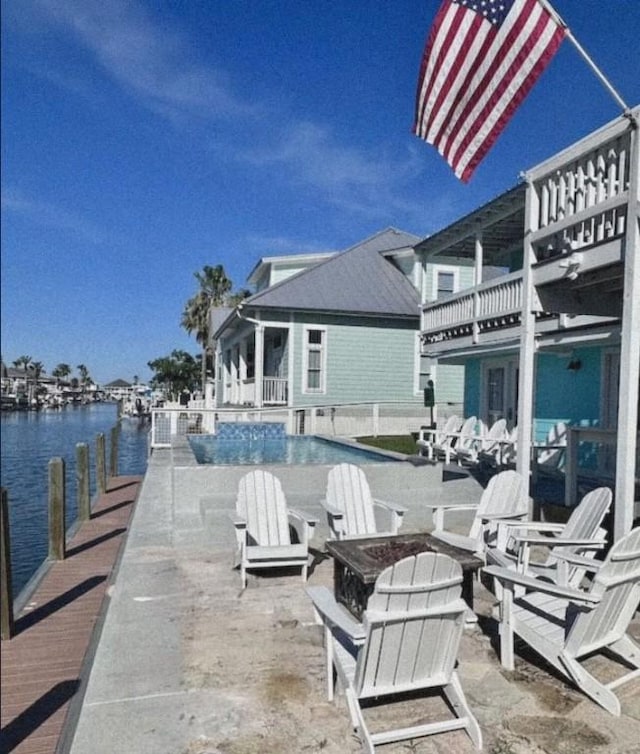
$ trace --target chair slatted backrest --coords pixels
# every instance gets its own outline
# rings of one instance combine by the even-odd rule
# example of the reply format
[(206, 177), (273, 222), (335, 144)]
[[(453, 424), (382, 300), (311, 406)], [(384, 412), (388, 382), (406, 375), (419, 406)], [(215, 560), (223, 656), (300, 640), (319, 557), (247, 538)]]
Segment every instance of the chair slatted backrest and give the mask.
[(459, 435), (456, 440), (454, 447), (456, 449), (465, 448), (470, 448), (474, 442), (486, 432), (486, 424), (475, 416), (471, 416), (465, 420), (460, 430)]
[(566, 644), (566, 651), (570, 656), (579, 657), (611, 644), (624, 635), (640, 600), (640, 526), (619, 540), (610, 550), (602, 566), (596, 574), (590, 590), (592, 594), (600, 596), (600, 600), (593, 609), (586, 611), (575, 608), (575, 618), (570, 628)]
[(328, 505), (344, 512), (344, 536), (352, 535), (375, 534), (377, 530), (374, 511), (373, 498), (365, 475), (362, 469), (352, 464), (343, 463), (334, 467), (329, 471), (326, 498)]
[(491, 425), (486, 434), (484, 440), (484, 449), (492, 449), (498, 442), (505, 439), (508, 436), (506, 419), (498, 419)]
[(499, 515), (507, 519), (519, 516), (525, 518), (529, 513), (529, 500), (526, 481), (523, 476), (514, 470), (506, 470), (492, 476), (483, 492), (469, 533), (469, 537), (478, 541), (479, 549), (483, 549), (482, 539), (484, 527), (482, 518), (484, 514)]
[(387, 568), (378, 577), (364, 616), (366, 640), (358, 655), (355, 679), (356, 694), (362, 699), (383, 693), (399, 692), (441, 685), (448, 682), (454, 669), (463, 628), (466, 605), (461, 598), (462, 570), (458, 563), (446, 555), (427, 552), (406, 558)]
[[(612, 491), (604, 486), (593, 490), (585, 495), (578, 506), (573, 510), (567, 522), (559, 536), (565, 539), (593, 539), (600, 531), (600, 526), (612, 503)], [(559, 546), (552, 548), (547, 561), (547, 565), (554, 563), (557, 559), (554, 555), (560, 553), (569, 554), (581, 551), (579, 546)]]
[(257, 470), (247, 474), (240, 479), (236, 506), (238, 514), (247, 521), (247, 533), (251, 544), (266, 546), (291, 544), (287, 505), (285, 496), (279, 479), (269, 472), (261, 470)]
[(447, 435), (454, 433), (459, 431), (462, 425), (462, 420), (456, 415), (450, 415), (447, 419), (441, 429), (437, 429), (434, 438), (434, 444), (442, 444), (446, 439)]

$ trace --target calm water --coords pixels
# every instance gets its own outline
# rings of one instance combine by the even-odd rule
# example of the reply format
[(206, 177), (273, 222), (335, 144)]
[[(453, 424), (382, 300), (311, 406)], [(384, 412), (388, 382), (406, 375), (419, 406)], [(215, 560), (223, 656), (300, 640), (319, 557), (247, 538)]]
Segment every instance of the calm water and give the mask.
[(241, 465), (278, 463), (285, 464), (320, 464), (394, 462), (393, 458), (371, 451), (367, 451), (309, 436), (289, 436), (279, 439), (262, 438), (222, 439), (210, 436), (190, 436), (189, 441), (199, 464), (230, 465)]
[[(105, 434), (108, 462), (110, 447), (110, 432), (117, 422), (117, 404), (100, 403), (89, 406), (70, 407), (56, 411), (24, 412), (3, 412), (1, 416), (1, 485), (8, 489), (11, 533), (13, 590), (14, 599), (47, 556), (48, 502), (48, 461), (54, 457), (63, 457), (66, 465), (66, 519), (68, 527), (77, 519), (75, 463), (77, 442), (87, 443), (89, 447), (91, 474), (91, 494), (95, 496), (95, 439), (100, 432)], [(143, 474), (146, 468), (147, 448), (147, 426), (135, 421), (122, 421), (119, 443), (119, 474)]]

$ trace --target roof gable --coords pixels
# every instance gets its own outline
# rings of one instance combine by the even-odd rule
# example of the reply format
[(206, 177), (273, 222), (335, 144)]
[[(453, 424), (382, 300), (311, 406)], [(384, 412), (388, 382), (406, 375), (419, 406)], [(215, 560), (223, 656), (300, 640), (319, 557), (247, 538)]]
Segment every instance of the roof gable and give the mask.
[(418, 316), (420, 299), (418, 292), (402, 272), (383, 256), (383, 252), (411, 248), (421, 240), (418, 236), (391, 228), (382, 231), (313, 267), (303, 271), (243, 301), (243, 307), (288, 309), (396, 316)]

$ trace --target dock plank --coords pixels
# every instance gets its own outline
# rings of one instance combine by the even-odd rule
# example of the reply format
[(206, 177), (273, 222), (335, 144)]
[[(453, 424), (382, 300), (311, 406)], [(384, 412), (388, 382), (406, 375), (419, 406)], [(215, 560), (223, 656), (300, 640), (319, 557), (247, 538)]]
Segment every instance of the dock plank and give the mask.
[(15, 618), (16, 632), (13, 638), (0, 644), (2, 691), (0, 698), (0, 751), (18, 754), (38, 754), (55, 752), (64, 731), (72, 701), (81, 687), (83, 664), (99, 619), (142, 480), (141, 476), (121, 476), (110, 480), (106, 492), (95, 502), (90, 520), (82, 524), (67, 543), (66, 560), (53, 562), (23, 609)]

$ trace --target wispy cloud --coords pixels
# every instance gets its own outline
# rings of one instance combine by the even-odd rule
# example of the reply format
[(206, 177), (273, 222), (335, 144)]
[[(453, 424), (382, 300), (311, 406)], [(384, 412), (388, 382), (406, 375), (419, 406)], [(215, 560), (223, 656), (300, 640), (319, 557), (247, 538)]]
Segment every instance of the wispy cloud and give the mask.
[(356, 146), (341, 144), (328, 127), (318, 124), (303, 121), (288, 127), (274, 145), (246, 150), (240, 158), (257, 166), (277, 166), (285, 171), (291, 180), (320, 193), (321, 197), (338, 207), (372, 216), (382, 214), (413, 213), (417, 208), (415, 203), (406, 200), (407, 187), (423, 170), (419, 156), (408, 149), (401, 158), (385, 154), (384, 147), (364, 149)]
[(178, 31), (161, 26), (138, 3), (121, 0), (37, 0), (37, 7), (49, 20), (73, 35), (95, 58), (105, 71), (131, 93), (135, 94), (147, 108), (171, 119), (181, 119), (187, 116), (197, 116), (207, 118), (226, 118), (250, 111), (250, 106), (235, 95), (225, 72), (199, 64), (194, 58), (188, 42)]
[(55, 205), (31, 199), (15, 189), (3, 188), (1, 195), (1, 202), (2, 211), (26, 217), (35, 222), (46, 227), (53, 228), (69, 233), (81, 240), (97, 246), (104, 241), (104, 235), (98, 227), (84, 218)]
[(258, 234), (254, 233), (247, 235), (245, 242), (246, 246), (257, 252), (262, 256), (328, 252), (335, 250), (327, 248), (326, 244), (311, 240), (304, 240), (281, 236), (274, 236), (267, 234)]

